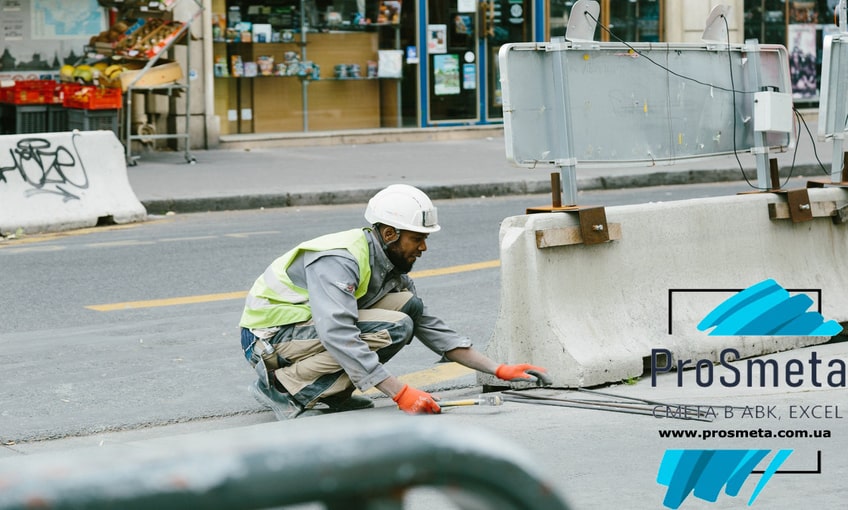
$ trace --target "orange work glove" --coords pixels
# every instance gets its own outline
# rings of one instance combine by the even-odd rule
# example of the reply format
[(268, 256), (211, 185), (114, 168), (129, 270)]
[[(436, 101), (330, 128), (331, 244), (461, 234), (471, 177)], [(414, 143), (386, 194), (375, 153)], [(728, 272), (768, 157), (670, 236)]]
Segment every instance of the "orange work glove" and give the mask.
[(409, 386), (405, 384), (401, 390), (393, 398), (400, 409), (410, 414), (436, 414), (440, 413), (441, 409), (432, 396), (428, 393)]
[(545, 368), (527, 364), (510, 365), (502, 364), (496, 370), (495, 375), (500, 379), (508, 381), (538, 381), (545, 384), (550, 384), (550, 378), (547, 376)]

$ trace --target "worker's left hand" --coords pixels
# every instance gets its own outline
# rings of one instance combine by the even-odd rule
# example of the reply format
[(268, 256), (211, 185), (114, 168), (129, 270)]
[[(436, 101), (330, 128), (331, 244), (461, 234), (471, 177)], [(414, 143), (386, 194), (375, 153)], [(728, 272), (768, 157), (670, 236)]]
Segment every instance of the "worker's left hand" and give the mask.
[(416, 388), (411, 387), (405, 383), (403, 387), (392, 399), (397, 403), (399, 408), (409, 414), (439, 414), (442, 410), (432, 395)]
[(552, 381), (545, 368), (527, 364), (510, 365), (502, 364), (496, 370), (495, 375), (500, 379), (508, 381), (524, 381), (531, 382), (535, 381), (540, 385), (551, 385)]

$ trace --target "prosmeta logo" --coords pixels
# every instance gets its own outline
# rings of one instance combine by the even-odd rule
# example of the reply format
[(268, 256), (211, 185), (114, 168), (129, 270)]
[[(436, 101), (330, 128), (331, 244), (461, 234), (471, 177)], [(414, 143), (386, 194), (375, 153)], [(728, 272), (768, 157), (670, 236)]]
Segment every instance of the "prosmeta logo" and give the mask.
[(731, 336), (735, 335), (756, 336), (833, 336), (839, 334), (843, 328), (838, 322), (831, 320), (826, 322), (820, 313), (807, 311), (813, 304), (813, 300), (805, 294), (791, 295), (773, 279), (767, 279), (736, 294), (723, 302), (708, 314), (696, 327), (702, 332), (712, 328), (709, 336)]
[[(678, 359), (675, 365), (672, 361), (673, 354), (669, 349), (655, 348), (651, 350), (651, 387), (657, 387), (657, 374), (669, 372), (675, 368), (677, 372), (677, 387), (684, 387), (684, 369), (695, 368), (695, 383), (701, 387), (711, 387), (715, 382), (725, 387), (782, 387), (800, 387), (807, 383), (816, 388), (826, 386), (831, 388), (846, 387), (846, 361), (839, 358), (831, 359), (825, 366), (816, 351), (810, 351), (807, 361), (793, 358), (779, 362), (774, 359), (751, 359), (735, 364), (730, 363), (740, 358), (740, 353), (734, 348), (725, 348), (720, 353), (718, 366), (710, 359), (693, 360), (689, 359)], [(720, 376), (715, 376), (720, 370)]]
[[(843, 330), (842, 326), (834, 320), (825, 321), (821, 313), (807, 310), (815, 303), (806, 293), (791, 294), (772, 279), (767, 279), (736, 293), (717, 306), (702, 319), (697, 328), (702, 331), (710, 330), (709, 336), (835, 336)], [(727, 387), (745, 386), (750, 387), (799, 387), (808, 382), (815, 387), (827, 386), (833, 388), (846, 386), (846, 362), (839, 358), (831, 360), (825, 365), (815, 351), (810, 352), (809, 360), (789, 359), (785, 361), (752, 359), (744, 363), (730, 364), (741, 358), (740, 351), (728, 347), (719, 352), (718, 366), (710, 359), (677, 359), (675, 364), (673, 352), (665, 348), (654, 348), (651, 352), (651, 370), (652, 386), (656, 386), (656, 374), (678, 370), (677, 386), (683, 387), (683, 370), (696, 368), (696, 384), (704, 388), (717, 383)]]
[(762, 471), (754, 471), (758, 464), (772, 452), (769, 450), (666, 450), (657, 475), (657, 483), (668, 487), (663, 503), (668, 508), (677, 509), (690, 494), (705, 501), (716, 502), (723, 488), (728, 496), (736, 497), (750, 475), (756, 473), (762, 475), (748, 500), (748, 506), (752, 505), (777, 470), (794, 450), (779, 450)]

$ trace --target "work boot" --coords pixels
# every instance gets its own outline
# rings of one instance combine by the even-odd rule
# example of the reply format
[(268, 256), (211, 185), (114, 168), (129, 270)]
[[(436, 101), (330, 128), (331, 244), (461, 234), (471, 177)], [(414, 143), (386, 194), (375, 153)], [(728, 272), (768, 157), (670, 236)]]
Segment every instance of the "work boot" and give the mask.
[(257, 401), (266, 407), (270, 408), (274, 413), (278, 421), (281, 421), (295, 418), (303, 412), (303, 407), (296, 402), (289, 394), (278, 391), (276, 388), (269, 388), (258, 380), (249, 386), (249, 390)]
[(371, 398), (363, 396), (354, 396), (347, 392), (344, 392), (339, 394), (321, 398), (319, 401), (327, 405), (332, 412), (339, 412), (373, 408), (374, 404)]

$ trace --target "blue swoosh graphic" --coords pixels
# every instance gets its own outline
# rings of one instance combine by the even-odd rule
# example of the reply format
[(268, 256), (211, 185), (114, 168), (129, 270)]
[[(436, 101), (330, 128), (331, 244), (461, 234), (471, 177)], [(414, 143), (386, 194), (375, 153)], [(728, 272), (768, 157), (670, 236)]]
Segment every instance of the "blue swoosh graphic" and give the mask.
[(766, 469), (750, 498), (748, 502), (749, 507), (753, 503), (766, 484), (778, 469), (794, 450), (780, 450)]
[(710, 336), (732, 336), (736, 335), (755, 336), (834, 336), (842, 332), (842, 326), (834, 320), (825, 321), (820, 313), (808, 310), (813, 304), (813, 300), (804, 294), (792, 296), (773, 279), (766, 279), (732, 296), (713, 309), (697, 326), (698, 330), (705, 331), (711, 328)]
[[(663, 503), (667, 508), (678, 509), (691, 492), (696, 498), (715, 503), (723, 487), (729, 496), (736, 496), (747, 478), (758, 464), (769, 454), (771, 450), (667, 450), (661, 462), (657, 477), (657, 483), (668, 487)], [(794, 450), (780, 450), (766, 468), (748, 502), (749, 507), (754, 502), (769, 480)]]

